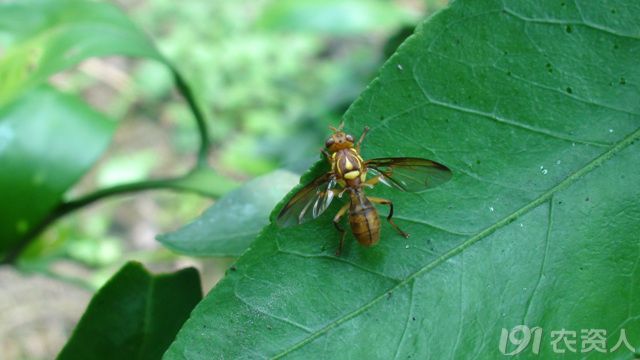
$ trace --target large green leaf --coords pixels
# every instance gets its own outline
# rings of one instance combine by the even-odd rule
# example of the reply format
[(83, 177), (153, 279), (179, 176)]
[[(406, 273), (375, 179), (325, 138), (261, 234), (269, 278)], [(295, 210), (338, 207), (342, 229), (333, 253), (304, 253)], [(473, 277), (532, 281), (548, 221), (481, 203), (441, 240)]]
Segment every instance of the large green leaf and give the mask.
[(13, 43), (0, 60), (0, 104), (8, 102), (26, 89), (43, 81), (53, 74), (74, 65), (87, 58), (92, 57), (112, 55), (121, 55), (151, 58), (162, 62), (166, 61), (145, 35), (129, 21), (125, 15), (111, 4), (103, 2), (76, 0), (22, 0), (0, 3), (0, 32), (13, 39)]
[(47, 87), (42, 87), (29, 92), (18, 100), (0, 109), (0, 254), (15, 245), (21, 237), (33, 229), (62, 199), (62, 194), (79, 179), (97, 159), (108, 145), (116, 124), (93, 110), (76, 98)]
[(239, 188), (225, 195), (217, 201), (200, 217), (193, 222), (176, 231), (157, 237), (160, 242), (175, 252), (195, 256), (240, 256), (254, 239), (263, 227), (268, 224), (270, 212), (282, 197), (297, 184), (298, 178), (295, 174), (284, 170), (278, 170), (249, 181)]
[(198, 273), (194, 268), (183, 269), (175, 273), (160, 275), (151, 275), (140, 263), (128, 263), (95, 295), (69, 341), (58, 356), (59, 359), (159, 359), (193, 308), (203, 296)]
[[(452, 168), (455, 177), (447, 184), (420, 194), (399, 193), (379, 187), (369, 193), (394, 199), (397, 223), (413, 236), (405, 241), (383, 221), (381, 244), (373, 248), (362, 248), (349, 237), (342, 257), (332, 256), (339, 238), (330, 221), (339, 204), (334, 204), (321, 218), (298, 227), (282, 229), (269, 225), (221, 283), (198, 305), (166, 354), (166, 359), (255, 358), (261, 357), (383, 359), (398, 358), (433, 359), (500, 358), (499, 343), (502, 330), (521, 324), (543, 328), (540, 355), (533, 355), (531, 346), (522, 353), (526, 357), (552, 359), (551, 332), (563, 329), (577, 332), (577, 347), (580, 352), (582, 329), (605, 329), (609, 338), (606, 349), (612, 349), (624, 328), (631, 345), (640, 346), (639, 260), (640, 204), (640, 69), (637, 65), (640, 48), (640, 7), (636, 1), (527, 1), (459, 0), (421, 25), (386, 64), (377, 78), (346, 113), (346, 128), (356, 134), (366, 125), (373, 127), (363, 149), (364, 157), (409, 156), (432, 158)], [(612, 354), (566, 352), (565, 357), (632, 358), (625, 346)], [(317, 170), (302, 179), (308, 182)]]

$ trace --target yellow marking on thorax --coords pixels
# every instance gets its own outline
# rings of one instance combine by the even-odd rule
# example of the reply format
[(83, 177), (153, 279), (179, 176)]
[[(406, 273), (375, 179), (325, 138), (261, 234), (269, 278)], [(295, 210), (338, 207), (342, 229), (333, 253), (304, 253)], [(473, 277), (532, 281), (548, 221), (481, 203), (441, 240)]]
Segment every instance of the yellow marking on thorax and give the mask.
[(360, 171), (356, 170), (355, 171), (351, 171), (343, 175), (344, 178), (348, 180), (352, 180), (360, 176)]
[(335, 173), (337, 169), (339, 171), (338, 167), (336, 163), (336, 153), (332, 153), (331, 156), (331, 162), (330, 160), (331, 166), (331, 171)]
[(349, 171), (353, 169), (353, 164), (349, 161), (348, 157), (345, 157), (345, 169)]
[(356, 149), (352, 148), (350, 149), (354, 156), (361, 162), (365, 161), (363, 159), (360, 155)]

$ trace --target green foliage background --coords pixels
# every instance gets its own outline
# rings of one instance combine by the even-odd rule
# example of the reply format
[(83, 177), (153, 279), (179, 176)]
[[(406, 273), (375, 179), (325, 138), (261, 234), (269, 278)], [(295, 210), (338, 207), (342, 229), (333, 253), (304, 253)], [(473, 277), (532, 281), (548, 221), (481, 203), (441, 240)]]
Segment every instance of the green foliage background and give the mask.
[[(505, 330), (521, 324), (544, 329), (540, 356), (527, 349), (520, 356), (552, 358), (551, 330), (605, 329), (608, 350), (624, 330), (632, 344), (640, 345), (636, 280), (640, 210), (638, 141), (640, 114), (637, 62), (640, 45), (640, 6), (628, 1), (581, 2), (459, 1), (419, 25), (414, 35), (404, 41), (419, 16), (396, 3), (364, 1), (266, 1), (240, 5), (156, 1), (153, 14), (133, 6), (127, 10), (152, 32), (166, 33), (155, 47), (119, 10), (105, 3), (81, 3), (84, 13), (73, 10), (74, 1), (40, 1), (4, 4), (0, 41), (10, 45), (0, 60), (2, 107), (0, 117), (1, 162), (10, 166), (0, 177), (2, 227), (1, 250), (22, 256), (17, 265), (49, 273), (58, 259), (77, 259), (97, 269), (122, 265), (123, 241), (98, 239), (108, 233), (108, 220), (97, 227), (101, 233), (78, 241), (76, 231), (27, 237), (64, 214), (111, 195), (160, 187), (220, 198), (198, 220), (158, 239), (172, 250), (188, 255), (240, 257), (223, 279), (186, 317), (201, 296), (192, 270), (155, 277), (136, 264), (128, 264), (96, 295), (61, 358), (79, 358), (92, 346), (106, 347), (100, 354), (156, 358), (170, 344), (164, 358), (263, 357), (428, 358), (500, 357), (498, 342)], [(452, 168), (455, 177), (447, 185), (419, 194), (404, 194), (378, 187), (370, 193), (394, 199), (397, 222), (413, 236), (405, 241), (383, 224), (383, 242), (371, 249), (362, 248), (350, 239), (341, 258), (332, 255), (338, 239), (330, 220), (339, 203), (314, 222), (283, 230), (267, 223), (267, 215), (301, 172), (314, 162), (328, 123), (337, 123), (346, 107), (345, 128), (356, 136), (365, 125), (372, 128), (363, 150), (364, 157), (411, 156), (434, 159)], [(170, 128), (174, 168), (154, 173), (163, 166), (153, 150), (119, 153), (75, 189), (70, 188), (102, 152), (115, 127), (106, 117), (152, 119), (153, 127)], [(98, 74), (88, 61), (71, 70), (82, 59), (113, 54), (145, 57), (156, 61), (133, 65), (109, 59), (121, 74), (133, 68), (134, 78), (103, 76), (120, 95), (103, 96), (83, 73)], [(566, 357), (630, 358), (636, 356), (624, 349), (612, 354), (569, 352)], [(156, 249), (136, 256), (174, 261), (179, 257)], [(327, 168), (318, 162), (302, 178), (300, 187)], [(104, 317), (115, 308), (134, 312), (138, 318)], [(163, 298), (170, 292), (177, 310), (169, 318)], [(36, 4), (52, 17), (47, 22), (30, 10)], [(92, 43), (91, 30), (114, 31)], [(178, 30), (181, 18), (188, 19), (191, 31)], [(82, 93), (98, 113), (70, 93)], [(30, 108), (52, 108), (29, 118)], [(24, 251), (20, 236), (34, 243)], [(97, 330), (106, 327), (113, 330), (96, 338)], [(241, 186), (244, 178), (265, 175)], [(32, 20), (20, 28), (19, 16)], [(82, 196), (92, 186), (102, 190)], [(174, 87), (185, 101), (176, 101)], [(193, 218), (193, 207), (184, 216)]]

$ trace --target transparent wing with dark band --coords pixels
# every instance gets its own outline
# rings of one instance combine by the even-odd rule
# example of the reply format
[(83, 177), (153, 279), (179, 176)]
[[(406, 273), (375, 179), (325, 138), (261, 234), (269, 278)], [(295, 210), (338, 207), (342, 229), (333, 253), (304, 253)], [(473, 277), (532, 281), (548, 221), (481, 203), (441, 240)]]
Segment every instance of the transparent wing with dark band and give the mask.
[(281, 227), (287, 227), (300, 224), (318, 217), (329, 207), (334, 197), (334, 192), (330, 191), (336, 187), (336, 179), (330, 174), (325, 174), (318, 177), (306, 186), (298, 191), (283, 208), (276, 219), (276, 224)]
[(452, 175), (451, 171), (445, 166), (434, 161), (420, 158), (382, 158), (367, 160), (366, 165), (370, 173), (374, 176), (379, 176), (382, 183), (388, 186), (407, 192), (418, 192), (438, 186), (446, 182), (451, 179)]

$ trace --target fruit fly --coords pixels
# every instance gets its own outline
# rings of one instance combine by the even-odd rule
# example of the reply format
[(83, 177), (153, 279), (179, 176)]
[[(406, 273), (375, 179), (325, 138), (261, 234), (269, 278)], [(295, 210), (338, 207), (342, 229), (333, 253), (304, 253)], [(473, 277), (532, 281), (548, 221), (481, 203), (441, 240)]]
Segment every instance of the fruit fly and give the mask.
[(340, 224), (342, 218), (347, 212), (352, 233), (360, 244), (368, 247), (377, 244), (380, 238), (380, 222), (377, 210), (373, 204), (380, 204), (390, 206), (386, 221), (401, 235), (406, 238), (410, 235), (400, 229), (392, 219), (394, 208), (391, 200), (365, 195), (365, 188), (371, 188), (379, 182), (396, 189), (407, 192), (417, 192), (440, 185), (451, 178), (451, 172), (446, 166), (427, 159), (406, 157), (369, 159), (365, 161), (360, 154), (361, 146), (369, 128), (365, 128), (357, 143), (352, 136), (342, 131), (342, 125), (338, 128), (330, 127), (333, 133), (326, 141), (322, 152), (331, 166), (330, 171), (316, 178), (297, 192), (282, 209), (275, 222), (280, 226), (285, 227), (300, 224), (318, 217), (327, 209), (334, 198), (348, 192), (350, 202), (341, 207), (332, 220), (340, 235), (340, 242), (336, 253), (339, 257), (343, 247), (346, 232)]

